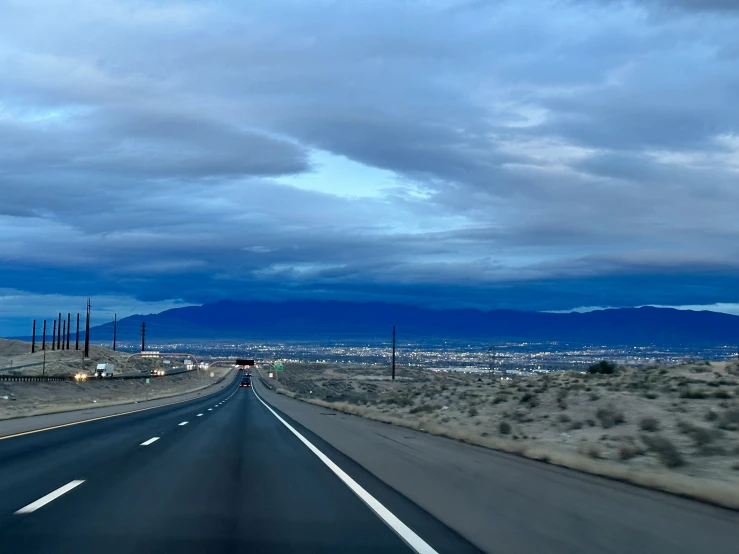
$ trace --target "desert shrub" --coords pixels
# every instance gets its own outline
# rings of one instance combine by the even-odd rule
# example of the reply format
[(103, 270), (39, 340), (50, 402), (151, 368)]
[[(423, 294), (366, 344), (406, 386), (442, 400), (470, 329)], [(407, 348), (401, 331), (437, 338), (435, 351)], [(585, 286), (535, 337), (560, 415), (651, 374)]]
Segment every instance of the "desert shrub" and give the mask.
[(735, 430), (739, 429), (739, 408), (735, 408), (726, 409), (719, 417), (719, 426), (724, 429), (731, 430)]
[(640, 420), (640, 428), (644, 431), (650, 432), (654, 432), (659, 430), (659, 422), (656, 418), (652, 417), (645, 417)]
[(720, 436), (720, 431), (713, 429), (697, 426), (687, 422), (681, 421), (677, 425), (680, 432), (690, 437), (697, 447), (702, 447), (711, 443)]
[(559, 408), (563, 410), (565, 410), (568, 408), (568, 404), (566, 400), (564, 399), (559, 399), (557, 402)]
[(715, 445), (701, 445), (698, 450), (698, 454), (705, 456), (725, 456), (727, 453), (726, 449), (721, 446)]
[(567, 397), (569, 393), (567, 389), (559, 389), (556, 396), (557, 400), (559, 400), (563, 399)]
[(685, 461), (677, 448), (670, 440), (663, 436), (657, 435), (644, 435), (642, 440), (649, 450), (655, 453), (662, 464), (669, 468), (675, 468), (684, 465)]
[(414, 403), (408, 396), (395, 396), (387, 399), (387, 403), (396, 405), (400, 407), (405, 407), (410, 406)]
[(586, 444), (583, 450), (584, 454), (593, 459), (601, 459), (601, 450), (597, 444)]
[(575, 430), (582, 429), (583, 425), (583, 422), (581, 421), (574, 421), (570, 424), (569, 429), (571, 430)]
[(713, 392), (712, 396), (715, 398), (724, 399), (728, 399), (732, 398), (732, 396), (730, 392), (726, 390), (720, 389), (722, 390), (717, 390)]
[(602, 427), (606, 429), (625, 422), (625, 417), (622, 411), (616, 408), (612, 404), (599, 409), (596, 413), (596, 417), (600, 422)]
[(510, 434), (512, 429), (511, 425), (507, 422), (502, 420), (499, 424), (499, 433), (505, 435)]
[(533, 408), (539, 406), (541, 402), (539, 398), (535, 393), (531, 392), (526, 392), (522, 397), (520, 401), (522, 403), (526, 403), (529, 407)]
[(586, 422), (588, 426), (592, 427), (596, 426), (596, 421), (592, 419), (587, 419)]
[(558, 417), (559, 422), (563, 423), (567, 423), (572, 421), (571, 417), (569, 415), (565, 414), (560, 414)]
[(591, 374), (612, 374), (616, 372), (617, 366), (615, 363), (603, 360), (599, 362), (588, 367)]
[(636, 446), (632, 444), (624, 444), (619, 449), (619, 458), (622, 460), (628, 460), (634, 458), (634, 457), (643, 453), (643, 451)]
[(706, 391), (699, 389), (688, 387), (684, 387), (680, 392), (680, 397), (688, 399), (705, 399), (709, 397), (709, 395)]
[(594, 392), (593, 392), (589, 394), (589, 400), (592, 401), (596, 401), (600, 398), (598, 394)]
[(644, 397), (648, 399), (657, 399), (658, 397), (659, 396), (655, 393), (651, 392), (648, 392), (644, 394)]
[(709, 410), (704, 416), (705, 420), (710, 422), (717, 421), (719, 417), (718, 413), (712, 410)]
[(468, 415), (471, 417), (474, 417), (478, 415), (479, 414), (478, 410), (474, 407), (470, 407), (468, 411)]
[(508, 401), (507, 396), (499, 394), (495, 396), (495, 398), (493, 400), (493, 404), (497, 404)]
[(437, 404), (421, 404), (411, 408), (408, 412), (412, 414), (421, 413), (429, 413), (437, 410), (441, 408), (441, 406)]

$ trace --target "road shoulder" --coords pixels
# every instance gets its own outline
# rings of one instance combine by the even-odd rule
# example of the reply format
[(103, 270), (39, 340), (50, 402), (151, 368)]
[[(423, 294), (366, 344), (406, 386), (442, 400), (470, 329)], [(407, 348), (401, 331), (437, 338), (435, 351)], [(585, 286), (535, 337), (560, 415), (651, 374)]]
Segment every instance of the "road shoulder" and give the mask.
[(734, 552), (739, 535), (739, 514), (658, 492), (644, 489), (401, 427), (386, 424), (331, 410), (280, 395), (257, 383), (256, 390), (271, 405), (318, 436), (480, 548), (489, 552), (621, 552), (625, 551), (690, 552), (706, 549), (712, 552)]

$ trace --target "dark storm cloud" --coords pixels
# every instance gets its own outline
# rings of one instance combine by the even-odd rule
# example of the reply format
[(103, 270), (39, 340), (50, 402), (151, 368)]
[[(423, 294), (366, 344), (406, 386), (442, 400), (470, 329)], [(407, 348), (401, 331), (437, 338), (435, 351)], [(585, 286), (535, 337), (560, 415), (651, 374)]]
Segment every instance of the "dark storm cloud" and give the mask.
[[(563, 309), (586, 305), (690, 304), (737, 301), (739, 223), (733, 209), (739, 202), (738, 18), (729, 2), (478, 1), (438, 1), (319, 4), (288, 1), (253, 3), (140, 2), (133, 4), (107, 0), (50, 4), (41, 12), (21, 2), (4, 2), (0, 32), (0, 288), (30, 294), (108, 295), (148, 301), (315, 297), (388, 299), (428, 305)], [(354, 161), (351, 171), (337, 168)]]

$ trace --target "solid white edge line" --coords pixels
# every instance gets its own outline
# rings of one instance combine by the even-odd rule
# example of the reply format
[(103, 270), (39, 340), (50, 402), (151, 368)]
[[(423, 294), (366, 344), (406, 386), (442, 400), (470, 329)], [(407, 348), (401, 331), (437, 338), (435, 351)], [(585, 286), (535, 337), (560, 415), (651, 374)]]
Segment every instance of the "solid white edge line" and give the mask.
[(179, 426), (183, 426), (189, 423), (186, 421), (183, 422), (182, 421), (179, 425)]
[(370, 494), (329, 458), (303, 436), (279, 415), (257, 394), (252, 386), (255, 395), (260, 402), (332, 471), (389, 527), (414, 551), (419, 554), (439, 554), (434, 549)]
[(158, 440), (159, 440), (160, 437), (154, 437), (150, 439), (142, 443), (141, 442), (141, 446), (147, 446)]
[(33, 512), (73, 489), (84, 482), (84, 480), (74, 480), (48, 494), (32, 503), (16, 511), (15, 514), (24, 514)]

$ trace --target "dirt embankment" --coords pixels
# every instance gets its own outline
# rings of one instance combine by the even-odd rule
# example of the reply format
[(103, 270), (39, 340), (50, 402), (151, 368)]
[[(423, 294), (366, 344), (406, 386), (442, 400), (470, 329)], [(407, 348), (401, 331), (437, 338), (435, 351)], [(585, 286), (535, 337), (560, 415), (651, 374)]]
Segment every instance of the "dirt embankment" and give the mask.
[(196, 371), (170, 376), (150, 379), (148, 384), (145, 379), (123, 380), (90, 380), (83, 382), (66, 381), (56, 382), (0, 382), (0, 420), (10, 418), (138, 402), (183, 394), (208, 387), (232, 370), (225, 367), (216, 367), (212, 369), (214, 377)]
[[(83, 349), (75, 350), (72, 342), (70, 350), (52, 350), (49, 341), (45, 352), (41, 350), (41, 344), (37, 344), (36, 352), (31, 354), (31, 342), (0, 339), (0, 375), (38, 375), (69, 376), (81, 371), (91, 373), (98, 363), (114, 363), (118, 372), (123, 370), (126, 359), (130, 356), (130, 352), (114, 351), (106, 347), (91, 345), (89, 359), (83, 359)], [(138, 370), (132, 363), (126, 370)]]
[(403, 380), (389, 381), (387, 368), (350, 368), (320, 364), (287, 364), (284, 371), (276, 374), (275, 386), (285, 394), (328, 407), (390, 423), (402, 425), (570, 467), (739, 508), (739, 363), (702, 363), (668, 367), (620, 368), (613, 374), (586, 374), (575, 372), (560, 372), (511, 380), (491, 380), (484, 376), (403, 369)]

